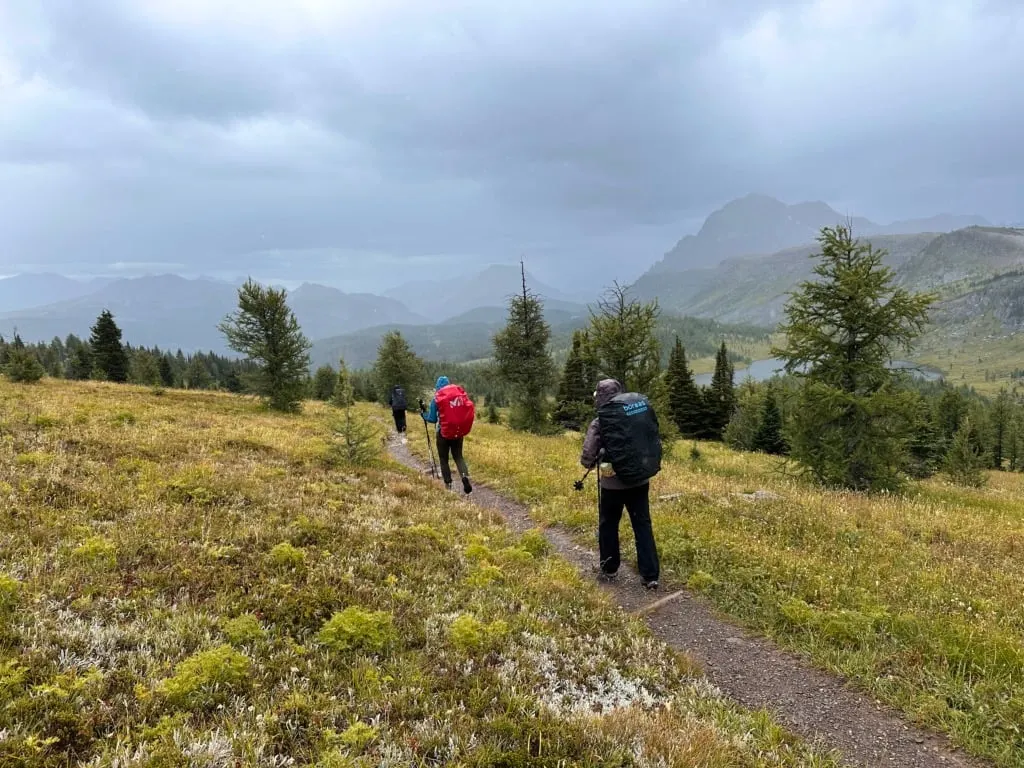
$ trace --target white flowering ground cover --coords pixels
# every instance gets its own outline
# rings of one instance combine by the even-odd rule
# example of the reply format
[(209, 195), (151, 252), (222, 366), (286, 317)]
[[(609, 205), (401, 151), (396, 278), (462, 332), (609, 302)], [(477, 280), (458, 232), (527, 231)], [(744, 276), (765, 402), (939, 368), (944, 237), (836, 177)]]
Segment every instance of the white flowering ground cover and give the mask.
[(0, 382), (0, 765), (33, 767), (226, 766), (830, 766), (835, 763), (780, 730), (766, 714), (740, 711), (721, 698), (689, 665), (612, 607), (533, 533), (521, 538), (482, 522), (467, 506), (445, 504), (449, 496), (382, 461), (369, 467), (346, 467), (334, 446), (331, 409), (310, 404), (302, 416), (267, 415), (252, 401), (226, 395), (150, 391), (112, 385), (46, 381), (30, 388)]

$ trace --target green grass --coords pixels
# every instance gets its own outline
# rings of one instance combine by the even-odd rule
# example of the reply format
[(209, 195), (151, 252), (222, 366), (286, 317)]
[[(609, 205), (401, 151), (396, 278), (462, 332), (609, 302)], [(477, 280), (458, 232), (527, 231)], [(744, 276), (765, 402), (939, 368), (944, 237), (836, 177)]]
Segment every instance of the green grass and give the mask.
[(563, 561), (548, 554), (538, 533), (519, 538), (481, 518), (478, 510), (382, 458), (362, 469), (341, 463), (333, 446), (335, 416), (327, 406), (309, 404), (302, 416), (269, 415), (249, 398), (46, 381), (33, 388), (0, 383), (0, 765), (28, 768), (67, 766), (275, 766), (486, 765), (835, 766), (833, 761), (785, 733), (766, 714), (744, 712), (721, 698), (685, 660), (651, 638), (640, 623), (624, 615)]
[[(698, 587), (723, 611), (841, 675), (924, 724), (949, 733), (956, 743), (1005, 767), (1024, 767), (1024, 502), (1024, 476), (994, 472), (985, 490), (964, 490), (935, 479), (918, 485), (908, 496), (869, 496), (825, 491), (783, 476), (774, 458), (731, 451), (717, 444), (700, 444), (701, 460), (690, 461), (688, 444), (680, 442), (652, 487), (654, 524), (666, 576)], [(467, 440), (466, 455), (472, 474), (528, 504), (538, 524), (566, 526), (592, 547), (596, 519), (593, 484), (582, 495), (571, 490), (578, 467), (579, 435), (544, 438), (515, 434), (502, 427), (479, 424)], [(761, 488), (775, 494), (756, 501), (744, 495)]]

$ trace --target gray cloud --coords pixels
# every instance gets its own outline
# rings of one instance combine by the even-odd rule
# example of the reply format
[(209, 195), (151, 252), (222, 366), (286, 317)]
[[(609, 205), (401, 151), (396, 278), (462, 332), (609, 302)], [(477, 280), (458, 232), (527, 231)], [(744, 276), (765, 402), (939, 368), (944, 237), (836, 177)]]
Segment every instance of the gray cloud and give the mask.
[(112, 271), (115, 264), (183, 264), (183, 270), (321, 279), (376, 289), (409, 271), (528, 257), (538, 276), (590, 284), (637, 275), (712, 207), (753, 190), (794, 200), (819, 198), (880, 220), (952, 210), (1020, 220), (1024, 188), (1024, 7), (1008, 0), (840, 0), (622, 3), (569, 0), (528, 4), (394, 0), (263, 2), (11, 0), (0, 9), (0, 274), (29, 265)]

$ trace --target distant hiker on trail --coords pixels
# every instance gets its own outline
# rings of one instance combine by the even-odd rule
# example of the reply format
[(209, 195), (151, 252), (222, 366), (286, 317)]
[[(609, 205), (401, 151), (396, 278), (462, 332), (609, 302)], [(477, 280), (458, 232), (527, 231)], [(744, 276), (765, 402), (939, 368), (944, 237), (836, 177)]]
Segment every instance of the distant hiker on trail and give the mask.
[(406, 431), (406, 421), (407, 399), (404, 389), (400, 386), (396, 385), (392, 389), (389, 396), (388, 404), (392, 411), (396, 431), (403, 436)]
[(589, 470), (600, 464), (598, 468), (600, 573), (606, 579), (614, 579), (620, 566), (619, 526), (624, 508), (628, 511), (636, 543), (638, 567), (645, 588), (657, 589), (660, 567), (650, 516), (649, 481), (660, 470), (661, 448), (657, 418), (651, 405), (643, 395), (625, 392), (621, 383), (612, 378), (600, 381), (594, 394), (598, 415), (591, 423), (585, 437), (580, 463)]
[(430, 404), (428, 411), (420, 400), (421, 415), (426, 423), (437, 423), (437, 444), (442, 476), (446, 488), (450, 490), (452, 486), (452, 477), (449, 462), (449, 455), (454, 460), (461, 476), (464, 492), (469, 495), (472, 491), (468, 468), (463, 457), (463, 439), (471, 431), (475, 416), (475, 406), (461, 386), (450, 383), (448, 378), (442, 375), (437, 379), (435, 395)]

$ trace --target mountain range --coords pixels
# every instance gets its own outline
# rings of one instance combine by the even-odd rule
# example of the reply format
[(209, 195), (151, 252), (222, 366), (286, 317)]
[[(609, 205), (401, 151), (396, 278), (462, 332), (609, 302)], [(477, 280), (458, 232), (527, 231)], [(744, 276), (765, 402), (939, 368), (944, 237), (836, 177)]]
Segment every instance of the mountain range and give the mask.
[(645, 276), (654, 284), (662, 274), (716, 266), (728, 258), (770, 254), (789, 248), (813, 243), (823, 227), (849, 222), (856, 236), (871, 236), (950, 231), (974, 225), (984, 226), (989, 224), (983, 217), (943, 214), (925, 219), (908, 220), (882, 225), (861, 217), (848, 217), (820, 201), (789, 205), (769, 196), (751, 194), (730, 202), (708, 216), (698, 233), (684, 237), (654, 265)]
[[(108, 309), (113, 313), (126, 341), (136, 345), (227, 352), (224, 339), (216, 327), (237, 305), (237, 286), (230, 283), (206, 279), (187, 279), (174, 274), (102, 281), (98, 288), (73, 297), (15, 311), (0, 311), (0, 334), (10, 336), (16, 330), (27, 341), (47, 341), (56, 336), (63, 338), (70, 333), (85, 337), (101, 310)], [(290, 305), (307, 335), (313, 338), (334, 335), (342, 329), (355, 330), (383, 324), (426, 323), (426, 319), (413, 313), (398, 301), (369, 294), (343, 292), (335, 288), (307, 283), (288, 293)], [(61, 295), (58, 289), (49, 294), (48, 286), (65, 287), (60, 276), (23, 275), (0, 281), (0, 295), (17, 294), (19, 286), (30, 284), (42, 290), (40, 294)], [(7, 309), (12, 304), (2, 304), (0, 310)]]
[[(710, 214), (697, 234), (684, 237), (629, 288), (640, 299), (657, 298), (665, 313), (747, 326), (743, 329), (701, 325), (701, 333), (735, 333), (746, 339), (778, 323), (789, 291), (812, 274), (815, 239), (822, 227), (849, 221), (856, 235), (887, 251), (886, 261), (903, 285), (940, 294), (933, 316), (937, 324), (958, 333), (968, 326), (987, 336), (1024, 331), (1024, 230), (992, 227), (978, 217), (946, 215), (882, 225), (860, 218), (847, 218), (821, 201), (791, 205), (760, 195), (747, 195)], [(356, 367), (372, 360), (382, 332), (399, 327), (421, 354), (437, 359), (468, 360), (489, 355), (492, 334), (505, 320), (507, 300), (521, 289), (519, 265), (493, 265), (455, 279), (412, 281), (380, 295), (348, 292), (308, 282), (289, 292), (289, 303), (308, 337), (315, 341), (313, 356), (316, 362), (335, 362), (342, 354)], [(15, 328), (28, 341), (43, 341), (70, 333), (86, 336), (99, 311), (111, 309), (130, 344), (226, 352), (217, 324), (237, 305), (237, 284), (205, 278), (189, 279), (174, 275), (78, 281), (57, 275), (36, 274), (0, 279), (0, 334), (9, 337)], [(528, 286), (544, 301), (546, 317), (559, 335), (587, 323), (587, 299), (537, 280), (527, 273)]]

